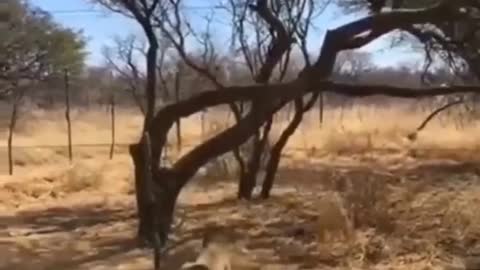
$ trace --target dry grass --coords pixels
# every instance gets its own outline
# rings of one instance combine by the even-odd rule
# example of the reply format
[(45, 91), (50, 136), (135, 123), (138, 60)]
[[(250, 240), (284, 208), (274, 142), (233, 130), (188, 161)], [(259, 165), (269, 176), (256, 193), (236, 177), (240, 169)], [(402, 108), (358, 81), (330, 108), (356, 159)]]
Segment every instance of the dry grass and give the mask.
[[(320, 127), (317, 117), (318, 113), (315, 109), (307, 115), (299, 129), (289, 142), (288, 146), (291, 151), (298, 150), (306, 155), (312, 152), (336, 155), (355, 153), (363, 153), (376, 150), (398, 150), (413, 149), (442, 150), (475, 149), (480, 148), (480, 143), (476, 138), (480, 131), (480, 124), (475, 122), (461, 128), (455, 119), (442, 117), (431, 122), (413, 143), (407, 139), (407, 135), (414, 131), (428, 113), (416, 111), (406, 106), (395, 106), (391, 108), (357, 106), (349, 109), (330, 109), (325, 112), (325, 123)], [(64, 111), (41, 111), (37, 110), (21, 118), (17, 127), (14, 141), (14, 145), (64, 145), (67, 141)], [(108, 112), (99, 110), (77, 110), (72, 113), (74, 144), (106, 144), (105, 149), (75, 149), (75, 154), (81, 158), (89, 158), (92, 152), (103, 151), (107, 154), (110, 141), (110, 121)], [(118, 143), (129, 143), (137, 140), (141, 126), (142, 116), (134, 109), (120, 109), (117, 113), (117, 130), (116, 139)], [(67, 149), (42, 149), (30, 148), (24, 151), (16, 150), (18, 165), (29, 164), (40, 165), (49, 161), (56, 155), (64, 158)], [(233, 123), (232, 115), (224, 110), (207, 113), (204, 138), (208, 138)], [(182, 121), (182, 131), (184, 144), (189, 145), (182, 152), (187, 151), (190, 147), (202, 140), (202, 134), (199, 115), (194, 115)], [(283, 112), (278, 117), (274, 129), (274, 137), (279, 134), (287, 122), (288, 113)], [(5, 146), (8, 132), (4, 128), (0, 133), (0, 143)], [(171, 143), (175, 145), (174, 129), (169, 135)]]
[[(480, 220), (477, 213), (480, 206), (480, 181), (477, 167), (464, 163), (478, 160), (480, 127), (477, 122), (461, 129), (454, 120), (446, 118), (435, 120), (412, 142), (405, 138), (423, 119), (426, 114), (403, 107), (385, 109), (361, 107), (351, 109), (327, 111), (321, 129), (317, 121), (318, 111), (310, 113), (289, 143), (272, 199), (265, 202), (238, 202), (234, 200), (236, 190), (233, 182), (221, 182), (232, 169), (219, 161), (207, 169), (208, 173), (200, 181), (187, 187), (181, 195), (179, 208), (186, 223), (175, 232), (173, 242), (178, 244), (169, 256), (170, 269), (193, 257), (198, 247), (197, 239), (209, 224), (232, 226), (245, 235), (252, 258), (267, 265), (272, 269), (379, 269), (441, 269), (443, 265), (452, 263), (480, 246)], [(15, 176), (0, 175), (0, 268), (31, 269), (34, 262), (38, 269), (98, 269), (121, 266), (125, 269), (151, 269), (149, 251), (136, 249), (132, 239), (135, 232), (132, 165), (125, 146), (116, 146), (114, 159), (108, 159), (110, 134), (108, 112), (98, 111), (76, 111), (73, 115), (74, 144), (106, 143), (105, 147), (74, 147), (74, 163), (69, 165), (66, 148), (14, 148)], [(66, 129), (62, 112), (47, 112), (35, 111), (20, 121), (14, 140), (14, 145), (57, 145), (66, 143)], [(136, 142), (141, 126), (141, 116), (134, 110), (120, 109), (117, 116), (117, 143)], [(172, 144), (168, 155), (173, 160), (203, 139), (199, 117), (195, 115), (182, 121), (184, 146), (179, 153), (175, 148), (174, 133), (169, 134)], [(232, 117), (218, 111), (208, 114), (204, 140), (232, 123)], [(286, 123), (282, 114), (274, 126), (275, 136)], [(0, 154), (0, 169), (6, 172), (5, 155)], [(5, 144), (7, 131), (0, 131), (0, 143)]]

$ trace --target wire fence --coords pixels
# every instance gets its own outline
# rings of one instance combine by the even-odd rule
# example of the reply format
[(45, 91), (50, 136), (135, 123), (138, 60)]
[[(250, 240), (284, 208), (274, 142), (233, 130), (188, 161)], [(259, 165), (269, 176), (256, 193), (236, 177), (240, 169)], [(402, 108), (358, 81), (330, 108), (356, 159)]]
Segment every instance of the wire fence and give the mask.
[[(60, 144), (56, 145), (52, 144), (39, 144), (37, 145), (13, 145), (11, 149), (20, 148), (20, 149), (25, 148), (67, 148), (70, 146), (66, 144)], [(74, 148), (83, 147), (111, 147), (113, 143), (80, 143), (78, 144), (74, 144), (70, 145)], [(135, 142), (125, 142), (121, 143), (116, 143), (112, 146), (117, 147), (127, 147)], [(7, 149), (9, 147), (6, 145), (0, 145), (0, 149), (3, 148)]]
[[(417, 157), (421, 157), (423, 152), (428, 154), (433, 152), (441, 156), (446, 155), (451, 155), (452, 152), (459, 153), (466, 155), (478, 153), (477, 147), (465, 148), (446, 148), (434, 147), (430, 148), (424, 147), (406, 149), (390, 147), (369, 147), (362, 150), (361, 154), (365, 155), (372, 154), (379, 154), (398, 153), (402, 151), (411, 151), (412, 155), (416, 155)], [(87, 158), (80, 149), (85, 148), (105, 148), (105, 152), (98, 152), (88, 155), (90, 157), (101, 158), (103, 155), (105, 160), (113, 159), (114, 155), (125, 154), (128, 150), (128, 146), (137, 142), (116, 142), (113, 146), (115, 150), (112, 153), (112, 143), (82, 143), (72, 144), (73, 154), (73, 162)], [(23, 160), (25, 158), (25, 154), (33, 156), (37, 154), (32, 149), (62, 149), (62, 151), (56, 153), (57, 157), (51, 160), (58, 161), (58, 155), (61, 156), (60, 160), (69, 161), (68, 148), (69, 144), (42, 144), (26, 145), (12, 145), (13, 166), (21, 167), (28, 163), (28, 157), (27, 161)], [(293, 153), (304, 153), (300, 156), (307, 156), (319, 158), (326, 155), (333, 154), (337, 154), (340, 156), (345, 156), (357, 154), (353, 149), (347, 153), (338, 153), (330, 152), (326, 149), (318, 149), (313, 146), (287, 146), (282, 156), (287, 159), (297, 160), (298, 156)], [(178, 153), (195, 147), (198, 143), (183, 143), (180, 150), (172, 142), (167, 145), (167, 151), (162, 160), (170, 164), (174, 160), (176, 155), (172, 155), (172, 151)], [(0, 145), (0, 175), (9, 175), (8, 145)]]

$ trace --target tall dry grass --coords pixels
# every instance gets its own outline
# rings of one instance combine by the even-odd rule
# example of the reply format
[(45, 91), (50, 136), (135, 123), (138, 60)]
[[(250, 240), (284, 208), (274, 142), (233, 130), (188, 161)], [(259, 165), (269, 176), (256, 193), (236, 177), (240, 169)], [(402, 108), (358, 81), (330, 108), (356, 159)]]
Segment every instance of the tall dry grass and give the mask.
[[(80, 189), (84, 186), (109, 186), (110, 181), (121, 179), (131, 183), (131, 165), (126, 144), (137, 141), (142, 121), (142, 115), (135, 109), (119, 108), (117, 112), (116, 123), (116, 142), (120, 144), (115, 148), (115, 158), (109, 161), (110, 125), (110, 115), (105, 109), (85, 110), (73, 110), (72, 115), (73, 144), (105, 144), (98, 147), (74, 147), (74, 164), (68, 164), (67, 147), (34, 147), (66, 145), (67, 141), (66, 126), (63, 110), (51, 111), (33, 110), (19, 120), (14, 137), (14, 154), (15, 172), (13, 177), (6, 176), (7, 169), (6, 148), (8, 134), (6, 127), (0, 130), (0, 165), (1, 179), (20, 181), (24, 179), (48, 179), (55, 175), (62, 174), (61, 179), (97, 179), (94, 183), (70, 180), (72, 184), (71, 190)], [(324, 156), (348, 156), (354, 154), (365, 154), (379, 150), (386, 149), (391, 152), (402, 152), (422, 149), (443, 151), (450, 149), (456, 153), (463, 153), (465, 149), (478, 149), (480, 144), (479, 136), (480, 128), (478, 121), (460, 129), (453, 118), (443, 117), (433, 120), (414, 142), (408, 140), (407, 136), (421, 123), (428, 113), (405, 106), (395, 106), (384, 108), (361, 105), (344, 109), (327, 109), (324, 114), (324, 123), (320, 126), (318, 119), (318, 110), (313, 110), (305, 116), (304, 121), (288, 143), (286, 151), (295, 159), (314, 158)], [(182, 135), (184, 146), (179, 153), (175, 147), (175, 129), (169, 135), (170, 146), (168, 155), (173, 159), (207, 138), (211, 137), (233, 123), (233, 116), (225, 109), (214, 109), (205, 115), (205, 134), (202, 135), (201, 116), (197, 114), (182, 120)], [(272, 137), (277, 137), (288, 122), (290, 115), (286, 112), (282, 112), (277, 115)], [(108, 183), (101, 184), (99, 178)], [(120, 189), (125, 190), (123, 183)]]
[[(305, 116), (303, 123), (289, 141), (287, 148), (307, 154), (311, 151), (332, 154), (362, 153), (378, 149), (402, 150), (414, 148), (419, 149), (477, 149), (480, 145), (480, 140), (477, 139), (480, 132), (479, 122), (474, 122), (460, 129), (453, 118), (441, 117), (432, 121), (413, 143), (406, 138), (423, 121), (427, 113), (404, 106), (395, 106), (387, 108), (360, 105), (345, 109), (327, 109), (324, 114), (324, 123), (320, 126), (317, 110), (313, 110)], [(58, 146), (67, 144), (66, 127), (63, 111), (43, 111), (38, 109), (22, 117), (18, 122), (14, 137), (15, 163), (20, 166), (53, 164), (60, 164), (65, 158), (66, 149), (61, 147), (53, 148), (34, 146)], [(98, 109), (94, 110), (73, 110), (72, 115), (73, 144), (106, 144), (102, 147), (74, 147), (75, 159), (107, 157), (108, 147), (110, 140), (110, 117), (108, 111)], [(214, 135), (233, 123), (232, 115), (226, 110), (214, 110), (206, 115), (205, 132), (202, 137), (200, 114), (182, 120), (182, 135), (184, 146), (182, 153), (205, 139)], [(138, 138), (143, 116), (134, 109), (118, 109), (116, 121), (116, 140), (120, 145), (135, 142)], [(277, 137), (288, 122), (289, 113), (281, 112), (277, 118), (273, 130), (273, 137)], [(0, 144), (4, 152), (7, 141), (7, 127), (0, 128)], [(173, 129), (169, 135), (169, 141), (175, 146), (175, 135)], [(118, 152), (125, 152), (125, 147), (118, 147)]]

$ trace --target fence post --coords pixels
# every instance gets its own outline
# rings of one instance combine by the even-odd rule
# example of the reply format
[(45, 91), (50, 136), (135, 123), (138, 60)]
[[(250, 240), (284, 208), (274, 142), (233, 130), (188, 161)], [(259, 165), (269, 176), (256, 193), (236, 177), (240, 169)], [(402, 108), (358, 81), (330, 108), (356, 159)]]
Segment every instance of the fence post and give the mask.
[(67, 124), (68, 140), (68, 147), (69, 159), (70, 163), (71, 163), (73, 159), (72, 142), (71, 125), (70, 112), (70, 95), (69, 74), (68, 69), (65, 69), (64, 72), (65, 92), (65, 101), (66, 107), (65, 116)]
[(324, 94), (322, 91), (319, 96), (319, 122), (320, 126), (322, 126), (324, 121)]
[(19, 100), (16, 91), (20, 91), (18, 89), (14, 89), (15, 92), (13, 96), (12, 108), (9, 125), (8, 144), (8, 159), (9, 171), (9, 175), (13, 175), (13, 165), (14, 167), (13, 160), (13, 153), (12, 149), (13, 135), (17, 119), (17, 112)]
[(111, 111), (111, 139), (110, 156), (110, 160), (113, 159), (114, 154), (115, 140), (115, 100), (115, 96), (112, 92), (110, 103)]

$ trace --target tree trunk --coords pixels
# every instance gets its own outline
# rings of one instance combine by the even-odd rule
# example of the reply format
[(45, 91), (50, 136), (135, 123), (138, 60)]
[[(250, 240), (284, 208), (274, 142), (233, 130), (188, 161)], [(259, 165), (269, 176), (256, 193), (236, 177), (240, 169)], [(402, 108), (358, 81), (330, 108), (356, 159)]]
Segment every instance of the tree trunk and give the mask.
[(238, 192), (237, 196), (239, 199), (243, 199), (250, 200), (251, 198), (253, 189), (256, 183), (256, 179), (254, 178), (256, 174), (255, 170), (258, 170), (256, 160), (260, 160), (260, 157), (262, 153), (258, 147), (261, 140), (260, 136), (261, 136), (259, 131), (257, 131), (253, 139), (253, 148), (250, 155), (247, 166), (243, 172), (240, 176), (238, 188)]
[(14, 168), (13, 159), (13, 153), (12, 149), (13, 145), (13, 137), (14, 131), (16, 124), (19, 99), (18, 100), (15, 96), (12, 104), (12, 108), (9, 125), (8, 144), (8, 153), (9, 171), (9, 175), (13, 175), (13, 166)]
[[(176, 118), (189, 115), (195, 112), (197, 106), (206, 106), (201, 103), (194, 103), (198, 100), (193, 98), (182, 106), (179, 106), (177, 110), (165, 109), (156, 117), (154, 122), (155, 128), (150, 128), (150, 123), (146, 123), (147, 127), (143, 129), (149, 132), (152, 138), (152, 162), (155, 174), (154, 178), (156, 183), (155, 193), (157, 198), (155, 208), (158, 218), (157, 222), (161, 222), (161, 234), (165, 241), (173, 218), (173, 211), (178, 194), (196, 172), (211, 159), (232, 150), (244, 143), (279, 110), (292, 98), (301, 99), (301, 94), (296, 92), (291, 93), (278, 100), (273, 100), (267, 95), (259, 95), (252, 104), (250, 112), (233, 126), (201, 144), (179, 159), (171, 169), (159, 170), (157, 165), (169, 131), (176, 119)], [(313, 66), (314, 74), (307, 72), (301, 80), (284, 84), (279, 87), (278, 92), (289, 90), (297, 84), (307, 86), (310, 81), (315, 82), (326, 77), (330, 74), (338, 52), (335, 32), (327, 31), (318, 62)], [(141, 225), (149, 221), (148, 215), (149, 211), (147, 206), (142, 204), (141, 187), (137, 192), (139, 205), (139, 235), (147, 239), (154, 233), (150, 232), (154, 226)], [(143, 182), (141, 166), (135, 164), (136, 181)], [(147, 209), (142, 212), (142, 207)], [(318, 78), (318, 74), (323, 75)]]
[(276, 143), (273, 147), (270, 153), (270, 158), (266, 168), (266, 172), (264, 180), (262, 185), (261, 196), (262, 198), (266, 199), (270, 197), (271, 190), (273, 186), (277, 170), (278, 170), (279, 164), (281, 158), (281, 154), (290, 137), (292, 136), (300, 124), (303, 118), (303, 114), (307, 111), (313, 107), (318, 96), (318, 94), (313, 96), (305, 106), (303, 106), (303, 99), (301, 98), (295, 100), (295, 112), (294, 116), (292, 120), (282, 133), (280, 137)]
[(25, 89), (23, 88), (18, 87), (17, 83), (13, 83), (13, 91), (12, 109), (10, 117), (9, 127), (8, 142), (7, 140), (8, 148), (8, 153), (9, 171), (9, 175), (13, 175), (14, 164), (13, 159), (13, 141), (14, 129), (15, 129), (18, 117), (18, 106), (20, 103), (25, 93)]
[(151, 226), (153, 223), (151, 219), (153, 217), (149, 214), (150, 210), (148, 204), (147, 197), (145, 193), (145, 189), (144, 185), (145, 179), (144, 175), (145, 161), (141, 153), (141, 149), (142, 145), (141, 142), (138, 144), (134, 144), (130, 145), (129, 150), (131, 156), (134, 164), (135, 184), (136, 197), (137, 209), (138, 225), (137, 232), (138, 239), (141, 246), (150, 246), (152, 242), (153, 231)]
[(262, 135), (258, 130), (254, 137), (253, 148), (250, 156), (248, 162), (248, 166), (245, 173), (241, 177), (239, 182), (238, 193), (238, 198), (250, 200), (252, 197), (253, 191), (257, 183), (256, 181), (259, 172), (261, 168), (262, 158), (266, 150), (265, 147), (267, 144), (269, 135), (273, 121), (273, 116), (266, 122)]
[[(154, 237), (153, 223), (152, 218), (156, 215), (152, 215), (153, 209), (152, 210), (153, 205), (149, 204), (146, 192), (147, 189), (145, 181), (144, 170), (147, 164), (142, 155), (141, 147), (143, 147), (143, 141), (141, 140), (138, 144), (130, 146), (130, 154), (134, 163), (135, 169), (135, 185), (138, 219), (138, 239), (141, 245), (150, 244), (154, 244), (153, 235)], [(153, 32), (150, 32), (146, 30), (149, 42), (149, 47), (147, 53), (147, 80), (145, 88), (146, 96), (146, 108), (142, 135), (150, 130), (155, 111), (156, 99), (156, 67), (158, 43)], [(153, 159), (150, 168), (157, 168), (159, 159)]]
[[(233, 156), (236, 161), (238, 165), (239, 190), (244, 188), (240, 188), (242, 182), (246, 179), (246, 175), (248, 170), (246, 163), (243, 156), (242, 155), (241, 146), (237, 147), (235, 147), (232, 152)], [(233, 113), (235, 121), (238, 123), (243, 115), (245, 110), (243, 101), (238, 103), (240, 104), (231, 104), (230, 107), (232, 113)], [(240, 190), (238, 196), (240, 199)]]

